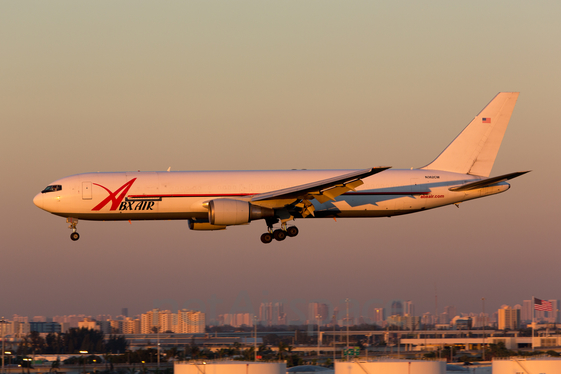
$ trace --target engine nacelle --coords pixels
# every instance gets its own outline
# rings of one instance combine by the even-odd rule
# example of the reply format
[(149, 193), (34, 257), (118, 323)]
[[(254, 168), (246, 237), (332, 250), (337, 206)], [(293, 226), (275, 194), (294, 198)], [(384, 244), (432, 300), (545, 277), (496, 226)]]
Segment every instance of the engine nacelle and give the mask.
[(188, 220), (188, 225), (189, 229), (194, 230), (205, 230), (209, 231), (216, 230), (222, 230), (226, 229), (226, 226), (218, 225), (214, 225), (206, 221), (193, 220), (189, 219), (191, 220)]
[(261, 219), (274, 216), (274, 210), (272, 209), (253, 205), (249, 202), (229, 199), (217, 199), (215, 200), (211, 200), (208, 204), (209, 213), (208, 214), (210, 224), (215, 225), (222, 226), (246, 224), (253, 220)]

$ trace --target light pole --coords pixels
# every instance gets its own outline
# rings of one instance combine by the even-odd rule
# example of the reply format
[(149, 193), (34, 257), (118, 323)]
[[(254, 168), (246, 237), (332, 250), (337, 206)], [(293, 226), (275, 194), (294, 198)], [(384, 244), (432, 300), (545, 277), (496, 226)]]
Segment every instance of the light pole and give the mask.
[(83, 365), (83, 370), (84, 374), (86, 373), (85, 366), (85, 361), (83, 356), (84, 354), (88, 354), (88, 351), (84, 350), (82, 350), (78, 352), (82, 355), (81, 356)]
[(336, 318), (336, 314), (334, 314), (333, 317), (333, 348), (334, 346), (333, 353), (333, 362), (335, 365), (336, 355), (336, 337), (335, 332)]
[(5, 338), (4, 325), (8, 323), (8, 322), (4, 320), (4, 317), (2, 317), (2, 319), (0, 322), (0, 323), (2, 334), (1, 333), (2, 339), (2, 368), (1, 373), (4, 374), (5, 360)]
[(485, 298), (482, 298), (482, 305), (483, 329), (484, 335), (483, 339), (482, 356), (482, 360), (485, 361), (485, 351), (486, 335), (486, 331), (485, 333), (486, 328), (486, 324), (485, 307)]
[(157, 330), (157, 371), (159, 374), (160, 370), (160, 344), (159, 337), (160, 329), (160, 325), (158, 325)]
[(254, 362), (258, 361), (257, 360), (257, 342), (256, 337), (257, 323), (258, 317), (254, 315), (253, 317), (254, 331)]
[(346, 302), (346, 322), (347, 342), (346, 347), (348, 350), (349, 346), (349, 300), (347, 297)]
[(322, 316), (318, 314), (317, 316), (316, 314), (316, 318), (318, 326), (317, 342), (318, 346), (317, 353), (318, 358), (318, 362), (319, 364), (320, 350), (320, 341), (321, 343), (320, 336), (320, 323)]

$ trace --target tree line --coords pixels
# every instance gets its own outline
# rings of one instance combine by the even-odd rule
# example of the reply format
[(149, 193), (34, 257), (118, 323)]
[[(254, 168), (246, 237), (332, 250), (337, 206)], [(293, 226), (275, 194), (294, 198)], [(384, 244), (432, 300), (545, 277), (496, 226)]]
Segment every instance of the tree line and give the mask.
[(118, 353), (124, 353), (128, 347), (128, 343), (124, 336), (112, 335), (106, 341), (104, 332), (83, 328), (71, 328), (65, 333), (50, 333), (44, 338), (36, 331), (30, 333), (22, 338), (17, 348), (17, 355), (24, 356), (34, 354), (74, 354), (82, 351), (86, 351), (91, 354)]

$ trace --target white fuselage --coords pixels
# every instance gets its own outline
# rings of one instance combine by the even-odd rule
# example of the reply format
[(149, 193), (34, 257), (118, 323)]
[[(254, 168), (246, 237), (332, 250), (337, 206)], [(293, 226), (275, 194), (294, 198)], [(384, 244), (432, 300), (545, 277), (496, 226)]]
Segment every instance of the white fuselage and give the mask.
[[(201, 171), (179, 172), (133, 172), (89, 173), (74, 175), (56, 181), (51, 184), (61, 187), (57, 190), (37, 194), (33, 201), (38, 207), (59, 216), (90, 220), (158, 220), (181, 219), (208, 219), (208, 209), (204, 204), (213, 199), (224, 198), (249, 201), (253, 195), (325, 179), (346, 173), (353, 170), (288, 170), (284, 171)], [(483, 179), (477, 176), (434, 170), (417, 169), (409, 170), (390, 169), (363, 179), (364, 184), (356, 189), (339, 196), (334, 200), (321, 204), (314, 199), (315, 214), (307, 217), (378, 217), (405, 214), (461, 202), (506, 191), (511, 186), (505, 182), (471, 191), (453, 192), (448, 188)], [(267, 202), (259, 202), (258, 205), (267, 207)]]

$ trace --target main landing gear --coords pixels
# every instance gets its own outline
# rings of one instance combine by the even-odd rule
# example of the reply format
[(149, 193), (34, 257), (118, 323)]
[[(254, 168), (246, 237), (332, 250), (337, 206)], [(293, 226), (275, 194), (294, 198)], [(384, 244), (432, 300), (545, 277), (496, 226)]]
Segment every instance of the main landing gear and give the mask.
[(268, 232), (261, 235), (261, 241), (266, 244), (270, 243), (274, 239), (278, 241), (283, 241), (287, 237), (294, 237), (298, 235), (299, 231), (297, 227), (293, 226), (287, 227), (286, 223), (283, 223), (280, 229), (273, 230), (272, 226), (268, 226)]
[(70, 236), (71, 240), (73, 241), (77, 241), (80, 237), (79, 233), (77, 231), (76, 227), (78, 223), (78, 219), (70, 217), (68, 218), (67, 218), (66, 222), (71, 224), (70, 225), (69, 228), (73, 230), (73, 231)]

